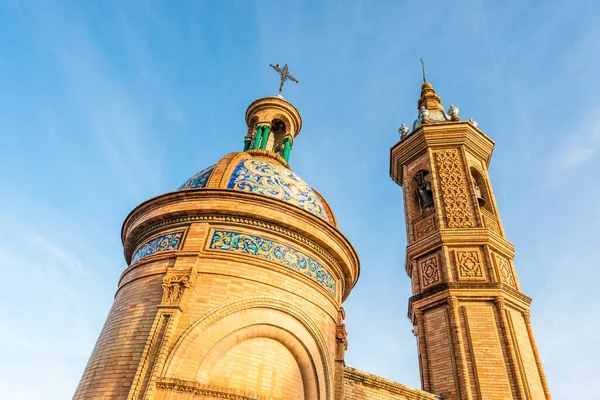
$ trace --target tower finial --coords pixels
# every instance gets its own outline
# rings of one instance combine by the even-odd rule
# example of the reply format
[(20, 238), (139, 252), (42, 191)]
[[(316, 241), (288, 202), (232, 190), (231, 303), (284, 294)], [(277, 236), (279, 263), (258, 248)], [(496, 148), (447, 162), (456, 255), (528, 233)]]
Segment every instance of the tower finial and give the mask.
[(277, 71), (280, 75), (281, 82), (280, 84), (279, 91), (279, 95), (281, 95), (282, 91), (285, 81), (289, 79), (290, 80), (294, 82), (299, 83), (288, 71), (288, 64), (285, 64), (283, 68), (280, 67), (280, 64), (275, 64), (277, 65), (270, 64), (271, 67)]
[(424, 63), (423, 58), (420, 59), (422, 66), (423, 82), (426, 83), (427, 83), (426, 78)]

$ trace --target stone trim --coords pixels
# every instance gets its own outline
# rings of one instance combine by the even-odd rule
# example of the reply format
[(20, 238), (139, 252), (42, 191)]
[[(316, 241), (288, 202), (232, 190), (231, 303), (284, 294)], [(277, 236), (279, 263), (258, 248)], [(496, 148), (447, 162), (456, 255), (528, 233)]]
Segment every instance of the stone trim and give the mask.
[[(420, 293), (410, 297), (408, 304), (408, 316), (410, 320), (414, 303), (431, 296), (450, 290), (470, 289), (485, 290), (497, 290), (510, 295), (528, 306), (531, 303), (532, 299), (524, 294), (506, 284), (494, 282), (463, 282), (451, 282), (438, 284), (427, 289)], [(482, 299), (493, 300), (499, 295), (491, 293), (488, 295), (484, 295), (480, 294), (474, 299), (478, 301)], [(460, 296), (462, 300), (468, 298), (468, 296)], [(427, 308), (434, 305), (432, 302)], [(446, 300), (442, 300), (444, 303)]]
[(194, 215), (167, 219), (151, 225), (141, 231), (133, 238), (132, 242), (137, 242), (142, 237), (148, 235), (157, 230), (165, 226), (197, 222), (227, 222), (258, 227), (282, 234), (301, 243), (306, 245), (310, 248), (315, 251), (334, 267), (335, 272), (339, 277), (343, 277), (342, 269), (336, 259), (325, 249), (316, 243), (302, 235), (296, 233), (290, 230), (256, 219), (231, 216), (205, 215)]
[(405, 396), (407, 400), (441, 400), (441, 397), (424, 391), (401, 384), (390, 380), (349, 367), (344, 367), (344, 380), (352, 381), (362, 385), (385, 390), (393, 394)]
[(229, 400), (276, 400), (270, 397), (255, 394), (238, 390), (232, 390), (230, 389), (201, 384), (197, 382), (182, 380), (174, 378), (158, 378), (156, 384), (157, 389), (161, 389), (187, 393), (194, 395), (211, 397)]

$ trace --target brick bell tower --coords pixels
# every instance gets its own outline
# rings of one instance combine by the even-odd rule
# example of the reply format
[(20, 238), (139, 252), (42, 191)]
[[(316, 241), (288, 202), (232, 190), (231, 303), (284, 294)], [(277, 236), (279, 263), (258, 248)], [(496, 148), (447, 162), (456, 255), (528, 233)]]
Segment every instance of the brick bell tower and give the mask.
[(487, 171), (495, 143), (479, 129), (475, 120), (460, 121), (458, 108), (451, 105), (446, 113), (432, 86), (425, 78), (418, 103), (419, 115), (411, 130), (403, 124), (399, 131), (401, 138), (391, 149), (390, 173), (393, 180), (403, 188), (407, 235), (406, 270), (412, 282), (412, 296), (409, 300), (408, 315), (412, 322), (417, 340), (422, 388), (446, 399), (476, 400), (515, 399), (524, 400), (551, 399), (530, 321), (530, 298), (521, 292), (513, 262), (515, 248), (506, 238)]

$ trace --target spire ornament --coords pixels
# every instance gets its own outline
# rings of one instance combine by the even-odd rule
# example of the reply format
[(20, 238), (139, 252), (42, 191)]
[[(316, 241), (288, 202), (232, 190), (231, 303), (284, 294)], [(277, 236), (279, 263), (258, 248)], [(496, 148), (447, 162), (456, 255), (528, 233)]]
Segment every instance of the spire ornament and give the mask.
[(399, 129), (398, 128), (398, 132), (401, 136), (401, 139), (404, 139), (407, 135), (409, 131), (409, 128), (403, 123)]
[(450, 116), (452, 121), (460, 121), (459, 114), (459, 108), (453, 105), (450, 105), (450, 107), (448, 111), (448, 115)]
[(422, 58), (420, 60), (422, 65), (422, 69), (423, 79), (424, 84), (427, 83), (425, 71), (424, 62)]
[(289, 73), (288, 68), (288, 64), (285, 64), (282, 69), (279, 64), (275, 64), (277, 65), (270, 64), (271, 67), (277, 71), (280, 75), (281, 83), (280, 82), (279, 93), (277, 94), (281, 95), (282, 91), (285, 81), (289, 79), (290, 80), (294, 82), (299, 83), (297, 79), (296, 79)]

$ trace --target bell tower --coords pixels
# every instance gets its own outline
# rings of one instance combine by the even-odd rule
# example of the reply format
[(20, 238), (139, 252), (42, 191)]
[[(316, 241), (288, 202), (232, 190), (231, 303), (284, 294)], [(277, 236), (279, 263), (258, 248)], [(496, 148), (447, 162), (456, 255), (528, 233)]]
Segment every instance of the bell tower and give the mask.
[(421, 88), (418, 118), (410, 129), (403, 124), (399, 131), (401, 138), (391, 149), (390, 173), (393, 180), (403, 188), (407, 236), (406, 269), (412, 283), (412, 296), (409, 300), (408, 314), (417, 340), (422, 388), (445, 399), (478, 400), (547, 400), (551, 398), (530, 322), (530, 298), (522, 293), (513, 262), (515, 248), (506, 238), (487, 171), (495, 143), (479, 129), (475, 120), (463, 121), (459, 118), (459, 109), (451, 105), (447, 113), (431, 84), (425, 81)]

